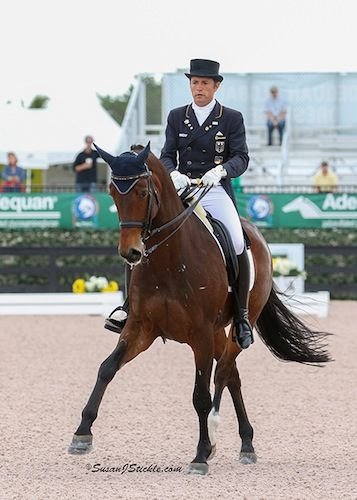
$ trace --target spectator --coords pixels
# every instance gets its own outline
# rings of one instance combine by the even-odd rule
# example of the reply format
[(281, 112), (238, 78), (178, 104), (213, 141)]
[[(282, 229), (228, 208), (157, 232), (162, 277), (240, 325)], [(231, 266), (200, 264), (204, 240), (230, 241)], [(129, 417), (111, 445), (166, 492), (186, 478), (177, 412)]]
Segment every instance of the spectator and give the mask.
[(283, 134), (285, 126), (286, 115), (287, 111), (286, 104), (285, 100), (279, 97), (279, 92), (278, 87), (272, 86), (270, 89), (271, 96), (266, 100), (265, 105), (265, 112), (267, 120), (268, 136), (268, 146), (273, 146), (273, 130), (278, 128), (280, 145), (282, 144)]
[(14, 152), (10, 152), (7, 154), (8, 164), (4, 168), (2, 174), (2, 192), (19, 192), (24, 191), (24, 184), (26, 176), (25, 170), (17, 165), (18, 160)]
[(313, 185), (316, 192), (336, 192), (338, 184), (338, 179), (336, 174), (330, 170), (329, 163), (326, 161), (322, 161), (319, 170), (315, 175), (313, 179)]
[(97, 184), (97, 159), (99, 156), (97, 152), (92, 147), (94, 139), (89, 135), (85, 137), (85, 148), (77, 156), (73, 164), (73, 169), (76, 175), (75, 183), (76, 191), (81, 192), (92, 192), (96, 190)]

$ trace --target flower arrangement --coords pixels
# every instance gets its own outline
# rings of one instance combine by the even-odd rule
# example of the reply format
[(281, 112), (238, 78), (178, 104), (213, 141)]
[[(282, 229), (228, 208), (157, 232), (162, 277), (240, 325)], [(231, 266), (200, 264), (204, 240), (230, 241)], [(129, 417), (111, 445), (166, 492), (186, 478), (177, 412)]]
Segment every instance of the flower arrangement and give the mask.
[(289, 276), (294, 277), (300, 276), (306, 279), (306, 272), (298, 268), (295, 263), (291, 261), (286, 257), (273, 257), (272, 261), (273, 263), (273, 277)]
[(118, 291), (119, 287), (118, 283), (113, 280), (109, 281), (104, 277), (91, 276), (88, 280), (82, 279), (84, 278), (79, 278), (74, 281), (72, 285), (72, 292), (75, 293), (98, 292), (114, 292)]

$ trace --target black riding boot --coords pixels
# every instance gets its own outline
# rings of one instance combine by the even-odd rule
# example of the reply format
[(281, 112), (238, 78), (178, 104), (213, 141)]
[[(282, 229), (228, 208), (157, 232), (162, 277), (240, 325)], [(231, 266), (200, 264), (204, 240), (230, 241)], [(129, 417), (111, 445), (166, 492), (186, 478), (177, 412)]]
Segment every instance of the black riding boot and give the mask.
[(236, 283), (236, 289), (239, 309), (235, 315), (236, 337), (237, 342), (242, 349), (246, 349), (254, 342), (252, 328), (249, 322), (248, 309), (250, 274), (250, 265), (247, 250), (244, 249), (243, 253), (238, 256), (239, 274)]
[(105, 323), (104, 327), (109, 330), (114, 332), (120, 334), (125, 325), (127, 318), (129, 310), (129, 301), (128, 297), (129, 293), (129, 287), (131, 274), (131, 270), (129, 266), (125, 264), (125, 300), (122, 306), (118, 306), (110, 313), (109, 317), (105, 319)]

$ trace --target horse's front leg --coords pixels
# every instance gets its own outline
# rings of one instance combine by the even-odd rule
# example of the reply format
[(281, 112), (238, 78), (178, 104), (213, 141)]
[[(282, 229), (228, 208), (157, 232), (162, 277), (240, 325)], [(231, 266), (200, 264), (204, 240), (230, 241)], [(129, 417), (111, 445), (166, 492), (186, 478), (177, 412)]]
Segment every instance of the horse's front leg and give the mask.
[(205, 474), (209, 471), (207, 461), (211, 453), (212, 449), (208, 433), (207, 419), (212, 405), (211, 396), (209, 388), (212, 369), (213, 357), (213, 339), (209, 337), (202, 332), (202, 336), (198, 335), (203, 341), (200, 346), (192, 347), (194, 352), (196, 367), (195, 385), (193, 393), (193, 405), (198, 415), (199, 423), (199, 439), (196, 456), (190, 464), (188, 469), (188, 473)]
[(130, 326), (126, 325), (119, 341), (113, 352), (103, 361), (99, 369), (96, 383), (87, 403), (82, 412), (82, 417), (81, 422), (73, 437), (72, 441), (67, 451), (72, 454), (83, 454), (91, 451), (93, 438), (91, 430), (92, 425), (97, 417), (99, 407), (106, 389), (116, 373), (122, 366), (134, 358), (149, 347), (154, 339), (143, 331), (136, 335), (134, 331), (130, 330)]

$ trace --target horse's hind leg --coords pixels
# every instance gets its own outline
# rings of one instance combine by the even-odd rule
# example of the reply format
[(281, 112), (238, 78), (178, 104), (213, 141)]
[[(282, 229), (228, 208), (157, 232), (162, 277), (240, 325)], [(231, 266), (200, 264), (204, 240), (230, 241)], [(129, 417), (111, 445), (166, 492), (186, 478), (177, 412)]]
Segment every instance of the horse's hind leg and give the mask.
[[(215, 357), (218, 362), (216, 367), (214, 380), (215, 386), (215, 391), (211, 410), (208, 420), (209, 435), (213, 448), (213, 452), (210, 458), (213, 458), (215, 452), (216, 442), (215, 434), (219, 421), (219, 412), (221, 400), (224, 388), (227, 386), (232, 398), (238, 419), (239, 429), (239, 433), (242, 441), (242, 445), (240, 455), (240, 461), (243, 463), (254, 463), (257, 461), (252, 442), (253, 438), (253, 429), (249, 421), (245, 408), (241, 391), (241, 383), (235, 361), (238, 351), (235, 343), (233, 343), (231, 338), (226, 339), (224, 329), (216, 334), (215, 351)], [(225, 349), (228, 341), (228, 349)]]
[(88, 453), (92, 448), (92, 435), (91, 428), (93, 423), (97, 417), (99, 407), (106, 389), (116, 373), (123, 365), (134, 358), (150, 346), (154, 339), (147, 339), (143, 335), (129, 341), (130, 336), (123, 333), (115, 349), (102, 363), (99, 369), (96, 383), (87, 403), (82, 412), (82, 417), (81, 422), (73, 437), (72, 442), (67, 451), (72, 454), (81, 454)]
[(246, 464), (256, 463), (257, 459), (253, 445), (253, 428), (249, 421), (246, 411), (241, 390), (241, 383), (238, 370), (236, 366), (234, 366), (227, 386), (232, 398), (238, 420), (239, 429), (239, 433), (242, 443), (239, 459), (241, 463)]
[(200, 349), (193, 348), (195, 357), (196, 367), (195, 385), (193, 395), (193, 404), (197, 413), (199, 421), (199, 439), (196, 456), (190, 464), (188, 470), (189, 473), (202, 474), (206, 474), (208, 470), (207, 460), (213, 450), (209, 439), (207, 423), (207, 419), (212, 405), (210, 392), (209, 388), (212, 369), (213, 357), (213, 345), (212, 352), (209, 352), (209, 339), (202, 334), (202, 336), (205, 341), (205, 345), (200, 347)]

